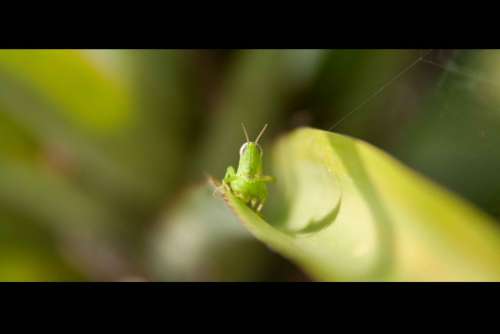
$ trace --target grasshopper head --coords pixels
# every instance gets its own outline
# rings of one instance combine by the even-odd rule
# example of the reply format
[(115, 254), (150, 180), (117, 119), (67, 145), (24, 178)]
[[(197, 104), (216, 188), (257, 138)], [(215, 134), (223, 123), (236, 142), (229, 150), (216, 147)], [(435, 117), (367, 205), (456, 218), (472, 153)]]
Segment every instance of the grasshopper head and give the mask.
[(244, 175), (248, 177), (252, 177), (257, 174), (261, 174), (262, 170), (263, 151), (258, 142), (260, 138), (267, 126), (267, 123), (259, 134), (254, 142), (253, 142), (248, 139), (248, 135), (244, 126), (243, 127), (247, 141), (241, 146), (240, 151), (240, 159), (238, 168), (238, 172), (240, 175)]
[(246, 142), (241, 146), (240, 151), (240, 157), (238, 171), (239, 175), (244, 175), (248, 177), (252, 177), (262, 172), (262, 162), (263, 152), (261, 148), (257, 143), (253, 142)]

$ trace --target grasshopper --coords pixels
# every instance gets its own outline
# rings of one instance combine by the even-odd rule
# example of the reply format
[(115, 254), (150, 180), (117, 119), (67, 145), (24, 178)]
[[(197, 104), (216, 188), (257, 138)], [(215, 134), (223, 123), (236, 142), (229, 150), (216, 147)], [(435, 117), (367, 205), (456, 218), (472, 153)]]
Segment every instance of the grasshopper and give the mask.
[(267, 127), (267, 123), (263, 128), (258, 135), (254, 142), (250, 141), (247, 131), (243, 123), (242, 125), (246, 141), (241, 147), (239, 153), (240, 157), (237, 172), (231, 165), (227, 169), (223, 181), (223, 186), (230, 190), (233, 194), (244, 202), (248, 206), (258, 213), (260, 213), (267, 198), (268, 192), (267, 187), (267, 183), (274, 182), (274, 177), (263, 175), (263, 151), (258, 142)]

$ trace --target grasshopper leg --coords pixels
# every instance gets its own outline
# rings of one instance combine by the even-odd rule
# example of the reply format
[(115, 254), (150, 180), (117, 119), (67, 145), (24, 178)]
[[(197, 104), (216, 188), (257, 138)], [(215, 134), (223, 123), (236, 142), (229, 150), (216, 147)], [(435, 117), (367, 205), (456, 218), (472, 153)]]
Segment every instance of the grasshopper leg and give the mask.
[(236, 175), (236, 173), (234, 167), (230, 166), (227, 169), (221, 185), (217, 187), (216, 188), (213, 193), (212, 196), (215, 196), (216, 193), (222, 193), (224, 188), (229, 189), (231, 189), (230, 184), (230, 183), (234, 178)]
[(257, 207), (258, 201), (256, 198), (252, 198), (250, 202), (250, 204), (251, 208), (255, 209)]
[(229, 183), (233, 180), (236, 175), (236, 173), (234, 167), (230, 166), (229, 166), (226, 171), (223, 181), (223, 183), (229, 184), (227, 183)]
[(265, 182), (268, 183), (273, 183), (277, 180), (274, 177), (265, 175), (259, 177), (259, 181)]
[(260, 213), (261, 209), (262, 211), (263, 205), (265, 203), (261, 202), (260, 202), (257, 207), (256, 211), (259, 213)]

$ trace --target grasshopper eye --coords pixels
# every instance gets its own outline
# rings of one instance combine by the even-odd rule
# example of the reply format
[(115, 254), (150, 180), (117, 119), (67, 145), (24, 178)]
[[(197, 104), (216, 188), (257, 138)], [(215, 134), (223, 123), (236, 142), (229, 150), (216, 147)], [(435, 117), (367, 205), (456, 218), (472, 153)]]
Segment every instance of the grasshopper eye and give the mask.
[(247, 148), (248, 144), (249, 143), (246, 143), (242, 145), (240, 149), (240, 156), (243, 155)]

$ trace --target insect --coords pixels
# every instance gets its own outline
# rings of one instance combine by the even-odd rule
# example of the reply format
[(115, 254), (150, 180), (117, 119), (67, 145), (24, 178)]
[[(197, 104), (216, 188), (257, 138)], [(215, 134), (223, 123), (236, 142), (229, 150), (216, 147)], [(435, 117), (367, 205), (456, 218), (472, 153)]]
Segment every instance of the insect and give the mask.
[(254, 142), (250, 141), (247, 131), (243, 123), (242, 124), (243, 130), (245, 135), (246, 141), (241, 147), (239, 153), (240, 157), (237, 172), (231, 165), (227, 169), (223, 181), (223, 186), (228, 188), (235, 196), (239, 198), (247, 205), (258, 213), (261, 211), (268, 195), (267, 187), (267, 183), (274, 182), (274, 177), (263, 175), (263, 151), (258, 142), (268, 125), (265, 125), (256, 138)]

